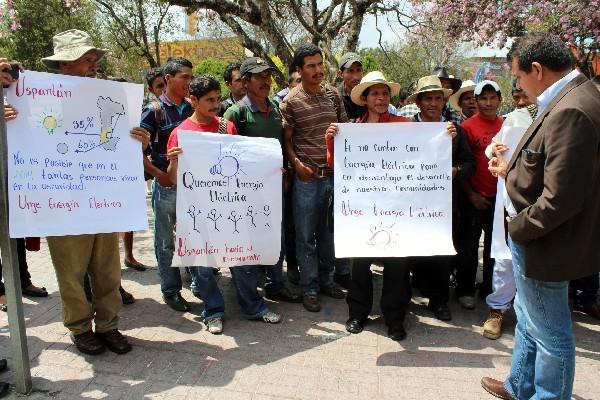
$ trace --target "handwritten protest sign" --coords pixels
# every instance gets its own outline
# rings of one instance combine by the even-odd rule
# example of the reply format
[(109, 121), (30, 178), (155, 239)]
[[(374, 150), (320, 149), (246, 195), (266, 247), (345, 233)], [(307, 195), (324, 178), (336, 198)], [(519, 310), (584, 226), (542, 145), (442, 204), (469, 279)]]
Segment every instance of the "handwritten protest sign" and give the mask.
[(17, 119), (8, 122), (9, 221), (11, 237), (46, 236), (126, 231), (147, 229), (147, 222), (141, 144), (129, 136), (131, 127), (139, 125), (143, 95), (142, 85), (54, 74), (25, 71), (8, 91), (8, 102), (19, 111)]
[(282, 153), (279, 141), (273, 139), (179, 131), (179, 143), (184, 152), (179, 158), (177, 185), (177, 225), (175, 265), (188, 266), (228, 267), (242, 265), (273, 265), (279, 260), (281, 245), (282, 198)]
[(451, 137), (446, 133), (446, 123), (382, 123), (378, 124), (339, 124), (339, 134), (335, 137), (334, 172), (334, 236), (336, 257), (392, 257), (442, 255), (455, 254), (452, 242), (452, 206)]

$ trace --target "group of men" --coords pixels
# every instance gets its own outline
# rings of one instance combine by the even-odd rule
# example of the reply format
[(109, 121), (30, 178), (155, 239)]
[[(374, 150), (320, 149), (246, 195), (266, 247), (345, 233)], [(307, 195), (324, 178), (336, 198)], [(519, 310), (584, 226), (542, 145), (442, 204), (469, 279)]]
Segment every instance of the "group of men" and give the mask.
[[(592, 250), (600, 224), (598, 152), (600, 148), (599, 90), (572, 68), (567, 48), (556, 38), (530, 35), (514, 46), (511, 54), (512, 70), (517, 79), (512, 94), (516, 107), (531, 106), (531, 122), (510, 161), (501, 158), (506, 149), (493, 141), (505, 122), (498, 113), (502, 99), (500, 88), (494, 81), (461, 82), (441, 67), (418, 80), (415, 91), (406, 98), (411, 104), (388, 111), (421, 122), (453, 121), (457, 133), (452, 143), (453, 209), (453, 235), (457, 257), (436, 256), (412, 259), (414, 284), (429, 300), (429, 307), (440, 320), (450, 320), (449, 287), (453, 275), (459, 304), (466, 309), (474, 309), (480, 235), (484, 232), (484, 276), (478, 292), (491, 305), (486, 337), (496, 338), (500, 336), (502, 317), (516, 292), (515, 309), (518, 320), (512, 370), (505, 383), (486, 378), (481, 383), (492, 394), (504, 398), (527, 398), (547, 392), (554, 399), (570, 395), (574, 371), (574, 346), (567, 298), (570, 279), (587, 279), (583, 285), (598, 284), (599, 253)], [(324, 83), (325, 71), (322, 52), (314, 43), (297, 46), (287, 87), (270, 99), (274, 67), (256, 56), (230, 66), (223, 73), (230, 96), (222, 101), (219, 82), (208, 74), (194, 77), (190, 60), (171, 57), (162, 68), (148, 73), (148, 88), (156, 97), (144, 106), (139, 127), (133, 128), (130, 134), (142, 142), (144, 171), (153, 180), (152, 205), (155, 215), (154, 246), (163, 298), (168, 307), (184, 312), (191, 308), (181, 294), (182, 282), (179, 269), (172, 267), (176, 218), (176, 187), (174, 179), (178, 156), (177, 128), (279, 139), (284, 157), (284, 223), (281, 258), (276, 265), (263, 266), (266, 275), (265, 296), (273, 300), (300, 303), (311, 313), (321, 310), (321, 294), (342, 300), (351, 278), (352, 260), (334, 258), (333, 227), (329, 211), (333, 189), (333, 171), (327, 163), (324, 133), (330, 124), (350, 122), (363, 116), (367, 109), (353, 102), (350, 93), (363, 77), (363, 63), (356, 53), (343, 54), (339, 63), (339, 87)], [(80, 352), (96, 355), (107, 348), (122, 355), (132, 349), (127, 340), (118, 330), (120, 267), (117, 233), (47, 238), (61, 293), (63, 320)], [(97, 63), (106, 51), (93, 46), (86, 32), (70, 30), (54, 36), (54, 55), (43, 59), (48, 68), (62, 74), (94, 78), (97, 74)], [(507, 216), (508, 241), (512, 255), (512, 272), (496, 280), (490, 251), (497, 176), (507, 181), (503, 198)], [(256, 265), (231, 268), (238, 301), (246, 318), (278, 323), (282, 316), (270, 311), (257, 290), (259, 269)], [(193, 294), (204, 300), (203, 320), (211, 333), (221, 333), (225, 306), (212, 268), (191, 265)], [(594, 293), (591, 304), (577, 303), (577, 307), (600, 319)], [(297, 294), (284, 280), (282, 265), (285, 256), (288, 267), (288, 280), (299, 285), (302, 294)], [(94, 302), (86, 300), (82, 283), (86, 274), (90, 280)], [(8, 74), (1, 74), (4, 84), (14, 83)]]

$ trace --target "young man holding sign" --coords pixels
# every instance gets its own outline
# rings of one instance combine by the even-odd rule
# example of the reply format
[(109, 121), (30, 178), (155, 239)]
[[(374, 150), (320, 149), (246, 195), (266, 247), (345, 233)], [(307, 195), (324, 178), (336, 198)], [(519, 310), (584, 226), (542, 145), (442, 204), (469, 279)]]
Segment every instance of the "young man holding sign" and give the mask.
[[(100, 354), (107, 348), (119, 354), (131, 351), (131, 346), (127, 340), (118, 330), (118, 313), (123, 305), (119, 291), (121, 279), (121, 272), (118, 242), (118, 232), (46, 237), (55, 270), (62, 302), (63, 323), (71, 332), (71, 338), (79, 351), (88, 354)], [(107, 51), (95, 47), (87, 33), (79, 30), (68, 30), (54, 36), (54, 55), (41, 60), (50, 69), (65, 75), (96, 78), (98, 60), (102, 58)], [(94, 298), (94, 307), (85, 298), (83, 282), (85, 275), (89, 275)], [(149, 135), (144, 129), (133, 128), (131, 132), (133, 137), (141, 141), (144, 148), (148, 145)], [(95, 324), (95, 333), (92, 329), (92, 320)]]
[[(217, 133), (224, 134), (237, 134), (236, 128), (232, 122), (216, 116), (219, 109), (220, 89), (220, 84), (215, 78), (209, 75), (200, 75), (191, 82), (189, 91), (190, 99), (194, 109), (194, 113), (172, 132), (167, 145), (167, 154), (170, 161), (167, 171), (169, 177), (173, 182), (177, 182), (178, 158), (183, 151), (179, 144), (178, 135), (180, 131), (188, 131)], [(281, 319), (280, 315), (270, 311), (257, 291), (258, 281), (257, 269), (254, 265), (231, 267), (230, 269), (240, 306), (245, 317), (260, 320), (269, 323), (278, 323)], [(205, 304), (202, 316), (209, 332), (215, 334), (222, 333), (222, 321), (225, 311), (225, 304), (211, 267), (195, 267), (195, 280), (196, 288)]]

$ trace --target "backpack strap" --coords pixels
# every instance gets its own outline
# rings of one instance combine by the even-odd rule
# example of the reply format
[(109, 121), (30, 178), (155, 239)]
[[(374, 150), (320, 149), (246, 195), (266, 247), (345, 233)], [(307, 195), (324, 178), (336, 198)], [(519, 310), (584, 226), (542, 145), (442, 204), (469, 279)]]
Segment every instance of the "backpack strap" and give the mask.
[(154, 111), (155, 121), (155, 130), (150, 139), (151, 142), (157, 143), (162, 123), (164, 120), (164, 110), (161, 105), (160, 101), (153, 99), (149, 102), (152, 106)]
[(222, 117), (218, 117), (219, 121), (219, 128), (218, 133), (221, 134), (225, 134), (226, 132), (227, 125), (226, 122), (227, 121), (226, 119)]
[(341, 115), (340, 104), (341, 100), (337, 91), (337, 89), (335, 89), (328, 84), (324, 84), (324, 89), (326, 97), (330, 100), (333, 106), (337, 116), (338, 122), (340, 121)]

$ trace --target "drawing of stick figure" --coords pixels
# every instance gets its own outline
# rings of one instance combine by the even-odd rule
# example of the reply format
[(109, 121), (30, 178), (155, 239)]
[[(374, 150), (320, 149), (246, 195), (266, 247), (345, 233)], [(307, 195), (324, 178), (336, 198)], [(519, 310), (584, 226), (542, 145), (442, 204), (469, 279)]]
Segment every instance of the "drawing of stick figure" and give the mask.
[(255, 213), (252, 206), (248, 206), (247, 212), (246, 216), (250, 217), (251, 221), (251, 223), (255, 228), (256, 226), (254, 220), (254, 216), (258, 214), (257, 213), (256, 211)]
[(190, 205), (188, 212), (193, 222), (193, 230), (194, 230), (199, 233), (202, 233), (197, 229), (196, 224), (196, 217), (201, 214), (201, 210), (196, 210), (194, 205)]
[(236, 211), (231, 211), (230, 216), (227, 218), (230, 220), (234, 223), (234, 229), (233, 233), (239, 233), (238, 229), (237, 228), (237, 222), (241, 220), (242, 218), (242, 217), (238, 215)]
[(263, 214), (264, 214), (266, 218), (265, 227), (270, 227), (269, 221), (269, 217), (271, 213), (270, 211), (270, 207), (267, 205), (265, 205), (263, 209)]
[(217, 222), (221, 217), (222, 219), (222, 214), (217, 215), (216, 209), (211, 209), (210, 213), (208, 214), (207, 219), (213, 221), (215, 231), (220, 231), (217, 226)]

